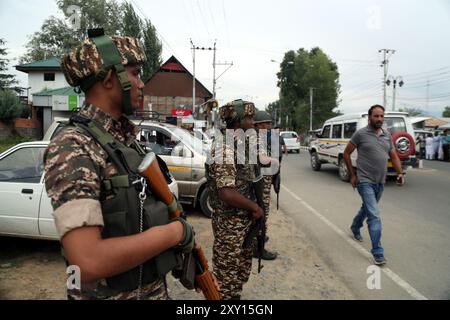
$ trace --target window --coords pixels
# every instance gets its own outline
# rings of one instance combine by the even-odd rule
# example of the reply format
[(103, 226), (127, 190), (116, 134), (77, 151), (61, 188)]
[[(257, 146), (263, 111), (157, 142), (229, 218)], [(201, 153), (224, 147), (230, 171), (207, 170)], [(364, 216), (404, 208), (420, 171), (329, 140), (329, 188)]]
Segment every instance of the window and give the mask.
[(283, 138), (284, 139), (290, 139), (294, 138), (295, 139), (297, 138), (297, 134), (294, 132), (289, 132), (285, 133), (281, 134), (281, 135)]
[(341, 139), (342, 137), (342, 124), (338, 124), (340, 125), (333, 125), (332, 132), (332, 138), (335, 139)]
[(388, 130), (392, 135), (394, 132), (403, 131), (407, 131), (406, 124), (403, 118), (400, 118), (396, 117), (394, 118), (385, 118), (384, 124), (383, 125), (383, 129)]
[(44, 81), (55, 81), (55, 73), (44, 73)]
[(173, 148), (179, 143), (173, 140), (169, 134), (161, 132), (157, 130), (150, 129), (142, 129), (140, 137), (138, 140), (146, 146), (148, 146), (155, 154), (160, 155), (171, 156)]
[(357, 123), (345, 123), (344, 126), (344, 138), (348, 138), (347, 139), (351, 138), (356, 131), (357, 125)]
[(331, 126), (329, 125), (328, 125), (324, 127), (321, 135), (321, 138), (329, 138), (330, 136), (330, 130)]
[(45, 151), (45, 147), (29, 147), (20, 149), (0, 160), (0, 182), (39, 183), (44, 170), (43, 155)]

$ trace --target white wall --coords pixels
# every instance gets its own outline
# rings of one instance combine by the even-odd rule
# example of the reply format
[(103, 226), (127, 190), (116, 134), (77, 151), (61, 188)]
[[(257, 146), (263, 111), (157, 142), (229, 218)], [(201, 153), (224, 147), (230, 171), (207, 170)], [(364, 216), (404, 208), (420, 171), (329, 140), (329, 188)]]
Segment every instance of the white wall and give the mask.
[(52, 89), (59, 89), (64, 87), (68, 87), (70, 85), (66, 81), (63, 72), (55, 72), (55, 81), (44, 81), (44, 72), (29, 72), (28, 77), (28, 87), (32, 87), (29, 91), (29, 101), (32, 101), (32, 94), (40, 92), (45, 89), (51, 90)]

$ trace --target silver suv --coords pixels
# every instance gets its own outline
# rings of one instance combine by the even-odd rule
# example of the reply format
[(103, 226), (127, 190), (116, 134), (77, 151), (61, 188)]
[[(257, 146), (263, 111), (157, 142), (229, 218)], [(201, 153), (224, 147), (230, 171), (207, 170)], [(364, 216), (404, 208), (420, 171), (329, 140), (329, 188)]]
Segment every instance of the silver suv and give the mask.
[[(309, 151), (311, 158), (311, 166), (314, 171), (320, 171), (322, 164), (330, 164), (338, 166), (340, 179), (344, 181), (349, 181), (349, 174), (343, 158), (344, 151), (354, 132), (368, 125), (368, 113), (356, 113), (335, 117), (326, 121), (321, 131), (317, 136), (319, 138), (310, 142)], [(407, 113), (401, 112), (392, 112), (386, 111), (385, 114), (383, 128), (387, 130), (391, 133), (393, 142), (402, 164), (403, 170), (406, 172), (408, 166), (416, 167), (418, 164), (415, 153), (414, 130)], [(388, 164), (388, 176), (393, 176), (396, 174), (391, 161), (389, 159)], [(354, 167), (356, 167), (357, 150), (352, 155), (351, 159)]]
[(206, 148), (210, 147), (196, 136), (184, 129), (170, 124), (151, 121), (134, 121), (142, 129), (138, 137), (142, 145), (146, 146), (162, 158), (166, 163), (170, 172), (174, 177), (178, 183), (180, 202), (192, 204), (194, 208), (199, 206), (203, 214), (210, 218), (213, 210), (209, 203), (209, 193), (206, 184), (205, 170), (206, 154)]

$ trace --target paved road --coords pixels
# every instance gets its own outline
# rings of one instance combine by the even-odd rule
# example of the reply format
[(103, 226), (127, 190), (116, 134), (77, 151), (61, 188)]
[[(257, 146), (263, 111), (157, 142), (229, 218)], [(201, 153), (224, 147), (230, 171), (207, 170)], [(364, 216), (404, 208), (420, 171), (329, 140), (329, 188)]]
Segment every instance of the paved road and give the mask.
[(366, 281), (374, 272), (366, 269), (372, 265), (370, 257), (370, 240), (366, 225), (362, 230), (364, 243), (358, 243), (351, 239), (349, 226), (361, 203), (358, 193), (351, 188), (350, 184), (342, 182), (338, 179), (337, 168), (325, 164), (319, 172), (312, 171), (309, 164), (309, 155), (303, 149), (301, 155), (291, 154), (283, 160), (281, 208), (294, 218), (298, 226), (312, 238), (322, 256), (345, 282), (358, 299), (450, 299), (450, 163), (424, 161), (424, 169), (409, 170), (405, 187), (397, 187), (393, 181), (387, 183), (381, 202), (381, 213), (383, 225), (383, 235), (382, 240), (388, 264), (380, 270), (381, 289), (368, 290)]

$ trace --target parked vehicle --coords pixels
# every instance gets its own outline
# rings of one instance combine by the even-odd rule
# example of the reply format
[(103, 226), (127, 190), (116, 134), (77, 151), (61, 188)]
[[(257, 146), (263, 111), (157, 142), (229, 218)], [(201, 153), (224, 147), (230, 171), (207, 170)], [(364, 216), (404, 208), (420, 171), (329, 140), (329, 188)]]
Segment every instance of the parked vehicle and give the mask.
[(179, 188), (179, 198), (182, 203), (187, 203), (192, 204), (194, 208), (199, 206), (203, 214), (208, 217), (211, 217), (213, 210), (209, 202), (209, 192), (206, 183), (205, 169), (206, 155), (206, 151), (210, 146), (186, 130), (170, 124), (151, 121), (136, 122), (142, 130), (138, 139), (157, 154), (166, 162), (170, 171), (177, 181)]
[(296, 132), (294, 131), (283, 131), (279, 133), (283, 138), (285, 142), (288, 152), (293, 151), (297, 151), (295, 152), (300, 153), (300, 138)]
[[(326, 121), (317, 140), (312, 141), (309, 148), (311, 159), (311, 168), (318, 172), (323, 164), (332, 164), (338, 166), (339, 178), (344, 181), (349, 181), (350, 177), (343, 158), (344, 151), (354, 132), (368, 125), (368, 113), (354, 113), (335, 117)], [(385, 112), (384, 123), (383, 128), (391, 133), (393, 142), (401, 161), (404, 172), (406, 172), (408, 166), (418, 166), (418, 162), (415, 153), (414, 130), (407, 113), (401, 112)], [(389, 159), (388, 164), (388, 176), (392, 176), (396, 175), (391, 161)], [(351, 158), (353, 166), (356, 167), (357, 152), (356, 149)]]
[[(23, 142), (0, 154), (0, 235), (30, 238), (58, 240), (58, 235), (54, 223), (52, 214), (53, 210), (50, 199), (47, 194), (44, 182), (44, 170), (43, 155), (50, 141)], [(169, 184), (170, 190), (178, 197), (178, 188), (176, 180), (172, 176)]]

